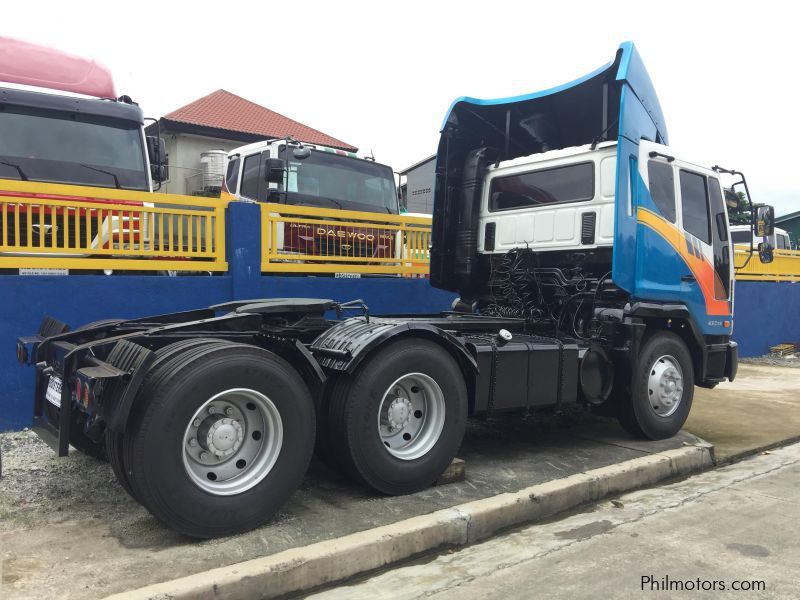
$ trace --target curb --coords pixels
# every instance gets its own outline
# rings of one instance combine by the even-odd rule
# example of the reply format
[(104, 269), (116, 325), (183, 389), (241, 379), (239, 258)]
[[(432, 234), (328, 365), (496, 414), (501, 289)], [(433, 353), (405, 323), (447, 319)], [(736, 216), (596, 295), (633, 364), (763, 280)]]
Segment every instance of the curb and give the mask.
[(513, 493), (507, 493), (463, 504), (376, 528), (243, 562), (109, 596), (107, 600), (226, 599), (275, 598), (331, 584), (424, 553), (474, 543), (507, 528), (544, 519), (577, 506), (674, 478), (690, 475), (713, 466), (713, 446), (706, 443), (666, 451), (532, 486)]

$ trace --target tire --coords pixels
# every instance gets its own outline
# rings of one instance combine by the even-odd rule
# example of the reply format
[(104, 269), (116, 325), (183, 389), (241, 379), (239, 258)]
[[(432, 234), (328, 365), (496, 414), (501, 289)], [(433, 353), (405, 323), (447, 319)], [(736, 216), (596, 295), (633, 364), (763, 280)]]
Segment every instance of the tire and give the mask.
[[(694, 372), (691, 354), (682, 339), (674, 333), (659, 331), (650, 336), (643, 346), (633, 369), (629, 396), (620, 401), (618, 418), (623, 428), (635, 436), (651, 440), (665, 439), (674, 436), (683, 426), (691, 409), (694, 387)], [(676, 387), (670, 388), (671, 382)]]
[(339, 469), (382, 493), (393, 495), (413, 493), (431, 485), (449, 465), (459, 449), (465, 432), (468, 404), (466, 387), (461, 370), (451, 355), (437, 344), (416, 338), (396, 341), (376, 353), (351, 376), (341, 376), (331, 395), (328, 410), (328, 433), (331, 445), (331, 456), (337, 461)]
[(347, 469), (343, 466), (344, 460), (334, 447), (330, 435), (328, 408), (333, 397), (339, 389), (347, 387), (345, 379), (337, 375), (330, 375), (326, 383), (322, 400), (316, 412), (316, 434), (314, 454), (325, 466), (334, 471), (347, 475)]
[[(123, 488), (133, 499), (139, 501), (130, 480), (125, 458), (124, 433), (113, 431), (107, 428), (105, 432), (105, 451), (107, 458), (118, 481)], [(212, 339), (195, 338), (176, 342), (163, 347), (156, 351), (156, 358), (144, 383), (146, 383), (154, 371), (177, 354), (196, 346), (221, 343)]]
[[(312, 455), (315, 432), (315, 416), (311, 394), (298, 373), (283, 358), (257, 347), (228, 343), (199, 346), (180, 353), (155, 370), (124, 440), (126, 465), (136, 497), (157, 518), (180, 533), (197, 538), (208, 538), (235, 534), (257, 527), (272, 517), (302, 481)], [(219, 406), (241, 406), (241, 411), (228, 418), (223, 414), (206, 410), (210, 406)], [(238, 435), (240, 445), (232, 448), (201, 447), (207, 440), (225, 443)], [(251, 426), (248, 410), (257, 418), (261, 415), (263, 426)], [(197, 458), (202, 451), (216, 463), (210, 466)], [(245, 450), (259, 449), (250, 462), (244, 461)], [(218, 438), (214, 430), (224, 433), (234, 431), (233, 437)], [(216, 453), (229, 450), (231, 454), (217, 460)], [(233, 430), (233, 421), (241, 422), (239, 431)], [(185, 440), (202, 442), (192, 446)]]

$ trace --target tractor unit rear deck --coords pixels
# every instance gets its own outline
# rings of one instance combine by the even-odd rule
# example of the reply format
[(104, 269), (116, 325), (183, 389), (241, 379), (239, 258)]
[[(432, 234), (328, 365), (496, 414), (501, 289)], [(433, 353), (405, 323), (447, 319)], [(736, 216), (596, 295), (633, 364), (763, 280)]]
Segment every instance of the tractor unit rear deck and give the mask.
[[(720, 173), (736, 173), (698, 166), (675, 155), (667, 145), (666, 125), (651, 81), (633, 44), (625, 43), (609, 64), (571, 83), (535, 94), (490, 101), (462, 98), (453, 103), (444, 122), (437, 156), (430, 284), (460, 294), (452, 309), (435, 315), (370, 315), (365, 303), (312, 299), (256, 299), (137, 319), (98, 322), (74, 329), (47, 317), (37, 335), (18, 340), (18, 359), (35, 367), (34, 427), (63, 456), (70, 446), (107, 457), (123, 487), (168, 526), (196, 538), (228, 535), (258, 526), (270, 518), (300, 484), (314, 451), (329, 465), (385, 494), (407, 494), (431, 485), (457, 455), (469, 417), (584, 403), (617, 417), (627, 430), (648, 440), (672, 436), (681, 428), (691, 408), (694, 385), (712, 387), (737, 373), (737, 345), (732, 341), (733, 265)], [(770, 235), (766, 212), (758, 234)], [(769, 260), (769, 246), (764, 244), (759, 255)]]

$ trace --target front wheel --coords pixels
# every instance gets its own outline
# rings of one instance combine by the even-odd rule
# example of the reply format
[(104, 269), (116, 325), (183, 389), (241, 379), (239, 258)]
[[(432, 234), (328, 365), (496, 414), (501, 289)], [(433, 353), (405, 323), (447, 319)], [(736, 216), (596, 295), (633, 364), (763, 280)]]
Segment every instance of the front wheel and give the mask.
[(462, 372), (453, 357), (437, 344), (426, 340), (406, 339), (392, 343), (369, 359), (354, 375), (340, 377), (331, 396), (327, 424), (332, 457), (338, 462), (342, 470), (381, 492), (394, 495), (411, 493), (431, 485), (448, 466), (457, 453), (465, 432), (467, 413), (467, 392)]
[(672, 437), (683, 427), (692, 405), (694, 385), (694, 372), (691, 354), (682, 339), (674, 333), (659, 331), (647, 339), (634, 365), (629, 398), (620, 398), (619, 415), (620, 424), (629, 432), (639, 437), (654, 440)]

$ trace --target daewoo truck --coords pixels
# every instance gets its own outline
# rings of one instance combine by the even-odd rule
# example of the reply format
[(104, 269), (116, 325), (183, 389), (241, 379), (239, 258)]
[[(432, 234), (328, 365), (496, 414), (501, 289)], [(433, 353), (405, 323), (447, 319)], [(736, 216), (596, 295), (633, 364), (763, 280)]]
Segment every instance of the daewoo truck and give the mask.
[[(145, 136), (142, 110), (127, 96), (117, 96), (111, 72), (97, 62), (26, 42), (0, 36), (0, 79), (7, 87), (0, 87), (0, 180), (42, 182), (40, 198), (58, 199), (61, 195), (45, 184), (60, 184), (151, 192), (154, 180), (160, 182), (165, 158), (163, 139)], [(0, 190), (3, 207), (0, 234), (0, 254), (47, 254), (67, 255), (65, 247), (77, 248), (76, 240), (88, 239), (90, 247), (114, 248), (126, 244), (143, 244), (147, 227), (131, 214), (119, 213), (101, 219), (87, 215), (93, 208), (58, 208), (52, 211), (35, 204), (14, 202), (12, 198), (31, 195)], [(117, 205), (142, 206), (144, 202), (116, 201)], [(103, 200), (90, 199), (101, 210)]]
[(357, 211), (375, 214), (375, 226), (362, 226), (292, 222), (283, 223), (276, 230), (276, 248), (291, 260), (292, 255), (317, 257), (334, 256), (353, 258), (400, 258), (402, 240), (398, 231), (380, 228), (380, 215), (399, 215), (399, 203), (391, 167), (340, 149), (301, 142), (289, 138), (254, 143), (232, 150), (228, 155), (227, 169), (222, 191), (223, 197), (246, 201), (313, 207), (325, 210), (327, 216), (347, 222), (347, 214), (336, 211)]
[[(226, 535), (256, 527), (274, 514), (301, 482), (314, 449), (329, 465), (385, 494), (407, 494), (431, 485), (457, 454), (469, 417), (584, 404), (615, 415), (626, 430), (644, 439), (674, 436), (688, 417), (695, 386), (711, 387), (737, 374), (737, 344), (732, 341), (734, 284), (728, 221), (720, 183), (721, 170), (695, 164), (672, 150), (655, 89), (633, 44), (624, 43), (610, 63), (574, 82), (537, 93), (497, 100), (457, 99), (446, 114), (437, 151), (430, 285), (459, 294), (453, 308), (436, 315), (371, 315), (363, 303), (313, 299), (241, 300), (192, 311), (97, 324), (72, 330), (55, 318), (46, 318), (37, 335), (18, 340), (18, 359), (35, 367), (34, 427), (62, 455), (67, 455), (72, 415), (80, 414), (86, 436), (104, 445), (121, 485), (156, 517), (178, 531), (198, 538)], [(769, 246), (763, 242), (758, 255), (769, 260)], [(767, 215), (759, 218), (762, 236)]]

